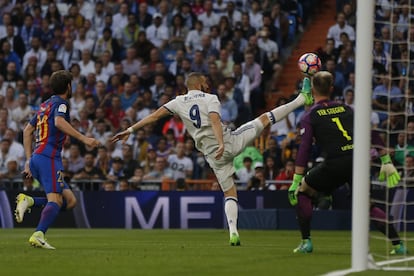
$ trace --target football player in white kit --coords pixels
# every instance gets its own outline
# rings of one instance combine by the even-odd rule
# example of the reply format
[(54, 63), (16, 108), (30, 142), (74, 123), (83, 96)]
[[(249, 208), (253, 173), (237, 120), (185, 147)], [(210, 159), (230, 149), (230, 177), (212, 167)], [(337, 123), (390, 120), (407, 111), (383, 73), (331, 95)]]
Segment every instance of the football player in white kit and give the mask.
[(281, 120), (291, 112), (302, 105), (310, 105), (314, 102), (311, 93), (309, 78), (305, 77), (301, 93), (292, 101), (263, 114), (249, 122), (232, 131), (221, 123), (220, 112), (220, 103), (216, 95), (208, 94), (210, 89), (206, 78), (203, 74), (194, 72), (188, 75), (186, 85), (188, 90), (187, 94), (178, 96), (127, 129), (115, 135), (111, 140), (115, 142), (121, 140), (125, 142), (131, 134), (148, 124), (152, 123), (165, 116), (176, 114), (182, 119), (188, 132), (195, 141), (196, 148), (205, 155), (207, 161), (214, 172), (217, 178), (225, 197), (225, 212), (229, 228), (230, 240), (230, 245), (235, 246), (241, 245), (237, 229), (238, 207), (237, 191), (233, 177), (235, 170), (233, 166), (233, 158), (239, 154), (261, 134), (264, 128)]

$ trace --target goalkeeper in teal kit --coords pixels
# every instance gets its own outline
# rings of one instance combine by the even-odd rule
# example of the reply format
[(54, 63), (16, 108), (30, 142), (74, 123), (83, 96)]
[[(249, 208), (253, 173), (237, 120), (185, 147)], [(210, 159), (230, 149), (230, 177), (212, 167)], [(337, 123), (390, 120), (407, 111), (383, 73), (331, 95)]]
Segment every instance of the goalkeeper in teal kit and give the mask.
[[(334, 101), (330, 101), (330, 94), (333, 83), (333, 77), (328, 71), (320, 71), (312, 78), (312, 93), (316, 102), (303, 117), (301, 121), (301, 131), (302, 137), (296, 161), (294, 180), (289, 190), (289, 201), (296, 209), (296, 215), (302, 237), (302, 240), (298, 247), (293, 250), (294, 253), (310, 253), (314, 250), (311, 238), (312, 199), (318, 196), (318, 192), (329, 196), (335, 190), (346, 183), (352, 183), (353, 153), (353, 129), (354, 113), (352, 108)], [(384, 211), (371, 204), (370, 214), (376, 227), (389, 238), (393, 245), (392, 254), (406, 254), (407, 251), (398, 234), (391, 223), (384, 222), (386, 218)], [(380, 181), (387, 180), (387, 185), (391, 188), (397, 185), (400, 177), (386, 151), (382, 149), (380, 177)], [(311, 169), (304, 175), (310, 155), (310, 152), (313, 142), (320, 148), (324, 161)], [(372, 139), (373, 145), (383, 145), (381, 139), (373, 132)]]

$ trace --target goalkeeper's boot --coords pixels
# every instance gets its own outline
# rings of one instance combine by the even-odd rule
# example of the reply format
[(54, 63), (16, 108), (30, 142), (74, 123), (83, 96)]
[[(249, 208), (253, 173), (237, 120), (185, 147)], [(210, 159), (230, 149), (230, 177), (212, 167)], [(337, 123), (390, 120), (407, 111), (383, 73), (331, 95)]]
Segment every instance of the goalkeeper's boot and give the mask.
[(313, 249), (313, 245), (311, 239), (309, 238), (310, 239), (306, 239), (302, 240), (298, 247), (293, 250), (293, 253), (312, 253)]
[(44, 233), (40, 231), (37, 231), (33, 233), (29, 240), (30, 245), (37, 248), (51, 249), (55, 249), (55, 247), (51, 246), (46, 240), (44, 237)]
[(408, 250), (407, 249), (403, 243), (402, 241), (398, 244), (393, 246), (393, 248), (391, 252), (390, 251), (390, 255), (404, 255), (408, 254)]
[(21, 193), (17, 195), (16, 200), (16, 208), (14, 214), (15, 212), (15, 218), (18, 223), (20, 223), (23, 221), (24, 215), (26, 211), (30, 212), (30, 208), (33, 204), (33, 198), (22, 193)]
[(230, 239), (230, 241), (229, 242), (231, 246), (239, 246), (241, 245), (239, 236), (235, 233), (232, 233)]
[(302, 88), (300, 94), (304, 96), (305, 100), (305, 102), (304, 104), (308, 106), (313, 104), (314, 100), (311, 91), (311, 83), (309, 78), (307, 77), (306, 76), (303, 80), (303, 83)]

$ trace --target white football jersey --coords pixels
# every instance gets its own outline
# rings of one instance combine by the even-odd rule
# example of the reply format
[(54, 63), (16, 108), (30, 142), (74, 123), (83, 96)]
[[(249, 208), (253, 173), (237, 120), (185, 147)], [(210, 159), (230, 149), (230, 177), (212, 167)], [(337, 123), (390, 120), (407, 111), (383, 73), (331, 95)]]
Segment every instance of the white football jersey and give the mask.
[(193, 163), (191, 159), (185, 156), (181, 158), (178, 158), (177, 154), (173, 154), (168, 157), (169, 168), (171, 169), (172, 173), (173, 174), (172, 179), (176, 180), (180, 178), (187, 178), (186, 173), (188, 171), (193, 171)]
[(182, 120), (188, 132), (194, 140), (197, 149), (206, 154), (204, 151), (209, 144), (218, 144), (214, 134), (209, 116), (209, 113), (214, 112), (220, 114), (220, 103), (216, 95), (209, 94), (198, 90), (191, 90), (185, 95), (181, 95), (172, 100), (164, 105), (170, 112), (178, 115)]

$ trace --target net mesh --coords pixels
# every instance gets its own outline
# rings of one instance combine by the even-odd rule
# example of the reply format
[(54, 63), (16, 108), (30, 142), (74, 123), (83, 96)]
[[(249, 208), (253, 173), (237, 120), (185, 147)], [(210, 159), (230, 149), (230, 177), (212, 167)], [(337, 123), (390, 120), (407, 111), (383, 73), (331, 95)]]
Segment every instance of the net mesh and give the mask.
[[(373, 163), (372, 168), (371, 203), (385, 211), (386, 215), (384, 219), (371, 217), (371, 220), (391, 226), (397, 231), (401, 240), (408, 250), (414, 252), (414, 132), (414, 65), (413, 61), (414, 49), (414, 5), (413, 1), (376, 1), (375, 28), (373, 51), (373, 83), (372, 114), (371, 121), (373, 130), (377, 131), (385, 142), (385, 146), (389, 151), (396, 167), (402, 177), (396, 188), (388, 189), (386, 183), (377, 181), (380, 168), (380, 162), (378, 158), (378, 151), (372, 150)], [(385, 269), (414, 269), (414, 262), (408, 253), (395, 256), (390, 254), (394, 247), (391, 241), (387, 238), (392, 230), (390, 227), (385, 227), (386, 236), (373, 229), (370, 233), (370, 251), (378, 265), (380, 265)]]

